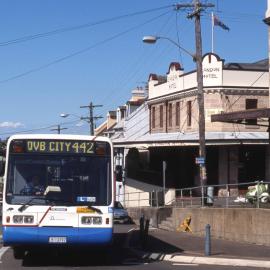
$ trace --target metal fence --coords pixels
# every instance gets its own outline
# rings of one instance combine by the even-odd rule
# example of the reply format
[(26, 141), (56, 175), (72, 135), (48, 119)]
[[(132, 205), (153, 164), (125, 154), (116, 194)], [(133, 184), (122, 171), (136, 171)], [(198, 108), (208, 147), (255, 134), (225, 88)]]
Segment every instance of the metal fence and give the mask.
[(126, 207), (146, 207), (144, 206), (157, 207), (167, 206), (174, 207), (215, 207), (230, 208), (234, 207), (259, 208), (270, 208), (270, 197), (269, 192), (270, 182), (254, 181), (256, 182), (239, 183), (235, 184), (215, 185), (200, 186), (178, 189), (166, 189), (165, 194), (162, 189), (159, 189), (151, 191), (142, 191), (128, 192), (118, 195), (119, 197), (123, 198), (123, 202)]

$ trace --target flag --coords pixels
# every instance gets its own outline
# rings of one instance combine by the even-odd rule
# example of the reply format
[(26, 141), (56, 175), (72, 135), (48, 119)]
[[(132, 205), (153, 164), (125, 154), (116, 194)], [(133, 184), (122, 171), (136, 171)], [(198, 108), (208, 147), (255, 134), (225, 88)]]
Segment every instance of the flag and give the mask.
[(225, 25), (222, 21), (220, 21), (218, 17), (214, 15), (214, 26), (219, 26), (225, 30), (228, 30), (229, 32), (230, 28), (229, 27)]

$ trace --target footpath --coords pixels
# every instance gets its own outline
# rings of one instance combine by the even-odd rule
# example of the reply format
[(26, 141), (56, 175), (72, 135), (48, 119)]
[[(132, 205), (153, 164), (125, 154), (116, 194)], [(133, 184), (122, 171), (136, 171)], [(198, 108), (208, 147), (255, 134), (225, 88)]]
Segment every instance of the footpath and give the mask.
[(174, 263), (188, 263), (197, 264), (220, 265), (224, 265), (248, 267), (270, 268), (270, 247), (266, 246), (240, 243), (225, 240), (215, 239), (211, 239), (211, 251), (210, 256), (205, 256), (205, 241), (204, 237), (198, 237), (186, 232), (174, 232), (162, 230), (160, 229), (150, 228), (146, 242), (142, 245), (139, 228), (132, 232), (132, 236), (130, 240), (130, 246), (137, 255), (144, 259), (159, 261), (168, 261)]

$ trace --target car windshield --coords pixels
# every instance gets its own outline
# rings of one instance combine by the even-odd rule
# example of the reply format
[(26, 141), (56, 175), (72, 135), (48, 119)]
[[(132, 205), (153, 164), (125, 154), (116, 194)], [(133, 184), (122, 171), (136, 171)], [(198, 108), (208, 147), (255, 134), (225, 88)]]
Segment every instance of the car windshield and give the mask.
[[(60, 191), (53, 195), (56, 197), (55, 204), (69, 203), (73, 205), (109, 205), (111, 201), (110, 165), (110, 158), (107, 156), (98, 156), (94, 155), (90, 156), (78, 155), (36, 155), (27, 153), (18, 155), (11, 154), (9, 160), (9, 165), (7, 177), (6, 197), (7, 203), (14, 204), (23, 204), (33, 197), (41, 198), (44, 197), (44, 192), (48, 186), (60, 187)], [(45, 204), (47, 200), (41, 200), (34, 199), (30, 204)]]
[(122, 209), (124, 208), (120, 202), (119, 201), (115, 201), (114, 206), (115, 208)]

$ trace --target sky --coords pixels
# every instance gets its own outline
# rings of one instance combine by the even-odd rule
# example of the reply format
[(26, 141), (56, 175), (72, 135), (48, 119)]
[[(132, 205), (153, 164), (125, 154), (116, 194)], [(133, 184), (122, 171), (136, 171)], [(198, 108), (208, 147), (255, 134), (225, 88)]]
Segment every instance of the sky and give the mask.
[[(137, 87), (145, 87), (150, 73), (166, 75), (171, 62), (180, 62), (186, 73), (195, 69), (195, 65), (190, 56), (181, 51), (168, 40), (159, 40), (155, 45), (143, 44), (142, 37), (148, 35), (155, 35), (169, 38), (191, 52), (195, 51), (194, 21), (186, 17), (192, 10), (184, 9), (174, 11), (174, 3), (189, 3), (193, 1), (149, 0), (138, 0), (134, 1), (120, 0), (115, 1), (81, 0), (0, 0), (0, 138), (4, 139), (13, 134), (22, 132), (33, 133), (56, 133), (55, 129), (58, 124), (65, 129), (61, 133), (80, 134), (89, 134), (89, 124), (78, 118), (88, 116), (88, 110), (79, 107), (91, 103), (103, 106), (95, 108), (94, 116), (104, 116), (96, 124), (102, 123), (106, 118), (106, 113), (126, 103), (131, 98), (131, 91)], [(267, 0), (215, 0), (201, 2), (212, 3), (215, 7), (203, 10), (201, 19), (203, 54), (211, 51), (211, 11), (231, 30), (227, 31), (218, 26), (214, 26), (214, 52), (227, 62), (254, 62), (268, 57), (268, 36), (267, 27), (263, 22), (267, 6)], [(60, 118), (61, 112), (71, 114), (66, 118)]]

